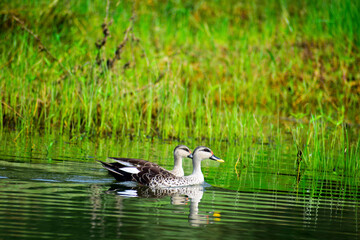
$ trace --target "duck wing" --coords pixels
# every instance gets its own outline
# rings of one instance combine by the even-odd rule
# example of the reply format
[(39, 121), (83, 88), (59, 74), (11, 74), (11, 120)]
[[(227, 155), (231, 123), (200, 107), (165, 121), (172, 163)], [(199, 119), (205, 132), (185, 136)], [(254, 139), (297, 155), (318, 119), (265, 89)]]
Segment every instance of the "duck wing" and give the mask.
[(155, 163), (150, 162), (142, 159), (126, 158), (121, 158), (109, 157), (117, 162), (109, 163), (99, 161), (103, 166), (116, 180), (121, 181), (135, 181), (139, 183), (144, 185), (148, 185), (153, 178), (158, 177), (156, 178), (170, 177), (174, 177), (176, 176), (169, 171)]
[(109, 158), (114, 160), (117, 161), (112, 164), (117, 167), (126, 167), (124, 166), (131, 167), (135, 167), (140, 169), (142, 167), (147, 166), (161, 169), (167, 171), (166, 169), (162, 167), (155, 163), (147, 161), (142, 159), (128, 158), (123, 158), (109, 157)]

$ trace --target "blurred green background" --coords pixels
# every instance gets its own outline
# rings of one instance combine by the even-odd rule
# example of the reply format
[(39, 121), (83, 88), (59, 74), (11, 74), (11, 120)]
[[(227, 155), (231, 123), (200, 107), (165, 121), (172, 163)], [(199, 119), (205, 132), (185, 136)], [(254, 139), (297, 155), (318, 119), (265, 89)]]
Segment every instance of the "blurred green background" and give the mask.
[[(0, 2), (0, 91), (1, 128), (20, 129), (30, 133), (39, 129), (51, 131), (55, 129), (65, 132), (85, 132), (102, 135), (110, 134), (138, 136), (160, 136), (166, 138), (205, 137), (223, 139), (231, 139), (249, 133), (277, 131), (281, 125), (288, 129), (309, 124), (312, 119), (318, 119), (329, 128), (359, 127), (360, 72), (359, 68), (360, 2), (347, 0), (319, 1), (121, 1), (4, 1)], [(100, 48), (105, 32), (110, 33)]]

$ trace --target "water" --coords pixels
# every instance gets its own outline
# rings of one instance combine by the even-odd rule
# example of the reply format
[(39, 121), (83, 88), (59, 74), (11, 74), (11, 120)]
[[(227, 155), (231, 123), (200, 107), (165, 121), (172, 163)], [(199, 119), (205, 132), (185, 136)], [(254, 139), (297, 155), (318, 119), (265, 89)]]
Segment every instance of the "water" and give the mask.
[[(0, 150), (0, 239), (113, 239), (117, 238), (128, 239), (224, 239), (293, 239), (355, 239), (359, 238), (359, 199), (358, 180), (322, 173), (316, 174), (304, 172), (299, 177), (293, 170), (293, 165), (286, 166), (288, 155), (275, 167), (264, 163), (244, 168), (234, 168), (231, 158), (237, 159), (236, 155), (232, 156), (227, 147), (214, 153), (228, 161), (223, 165), (210, 161), (204, 163), (203, 171), (208, 185), (183, 188), (164, 189), (160, 191), (153, 191), (149, 188), (116, 183), (94, 159), (106, 160), (106, 156), (125, 156), (140, 157), (161, 163), (164, 167), (171, 168), (172, 160), (171, 152), (178, 142), (165, 142), (157, 140), (139, 141), (118, 141), (110, 139), (87, 139), (80, 136), (75, 138), (52, 136), (18, 137), (17, 133), (2, 134)], [(185, 161), (185, 170), (188, 174), (191, 170), (191, 164)]]

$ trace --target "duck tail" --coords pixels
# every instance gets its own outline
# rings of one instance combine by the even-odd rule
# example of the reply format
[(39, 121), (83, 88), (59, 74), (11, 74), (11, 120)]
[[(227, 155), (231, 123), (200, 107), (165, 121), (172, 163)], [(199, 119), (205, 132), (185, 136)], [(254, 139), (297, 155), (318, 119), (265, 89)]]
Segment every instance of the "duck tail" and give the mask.
[(130, 172), (125, 171), (121, 170), (121, 167), (123, 167), (118, 165), (120, 164), (114, 163), (108, 163), (98, 160), (97, 161), (101, 163), (104, 168), (108, 170), (108, 173), (112, 176), (118, 181), (131, 181), (132, 179), (132, 173)]

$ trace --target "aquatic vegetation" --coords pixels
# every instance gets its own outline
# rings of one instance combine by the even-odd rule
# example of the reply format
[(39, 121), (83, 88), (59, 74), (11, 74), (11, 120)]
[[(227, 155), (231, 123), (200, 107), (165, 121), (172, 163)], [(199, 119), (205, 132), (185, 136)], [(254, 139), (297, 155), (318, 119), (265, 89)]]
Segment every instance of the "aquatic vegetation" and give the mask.
[[(232, 147), (235, 157), (229, 161), (237, 170), (255, 165), (259, 159), (270, 158), (272, 166), (281, 166), (281, 154), (293, 154), (294, 168), (299, 170), (306, 168), (352, 174), (358, 173), (360, 106), (359, 64), (360, 5), (359, 1), (269, 1), (265, 2), (199, 1), (187, 2), (169, 1), (165, 4), (161, 1), (136, 2), (128, 1), (85, 1), (69, 2), (55, 1), (51, 3), (44, 1), (3, 1), (0, 5), (0, 80), (0, 125), (1, 129), (17, 129), (23, 134), (32, 134), (39, 131), (50, 132), (59, 130), (62, 134), (77, 135), (81, 134), (133, 138), (155, 137), (212, 142), (221, 142)], [(293, 142), (292, 149), (281, 149), (285, 141)]]

